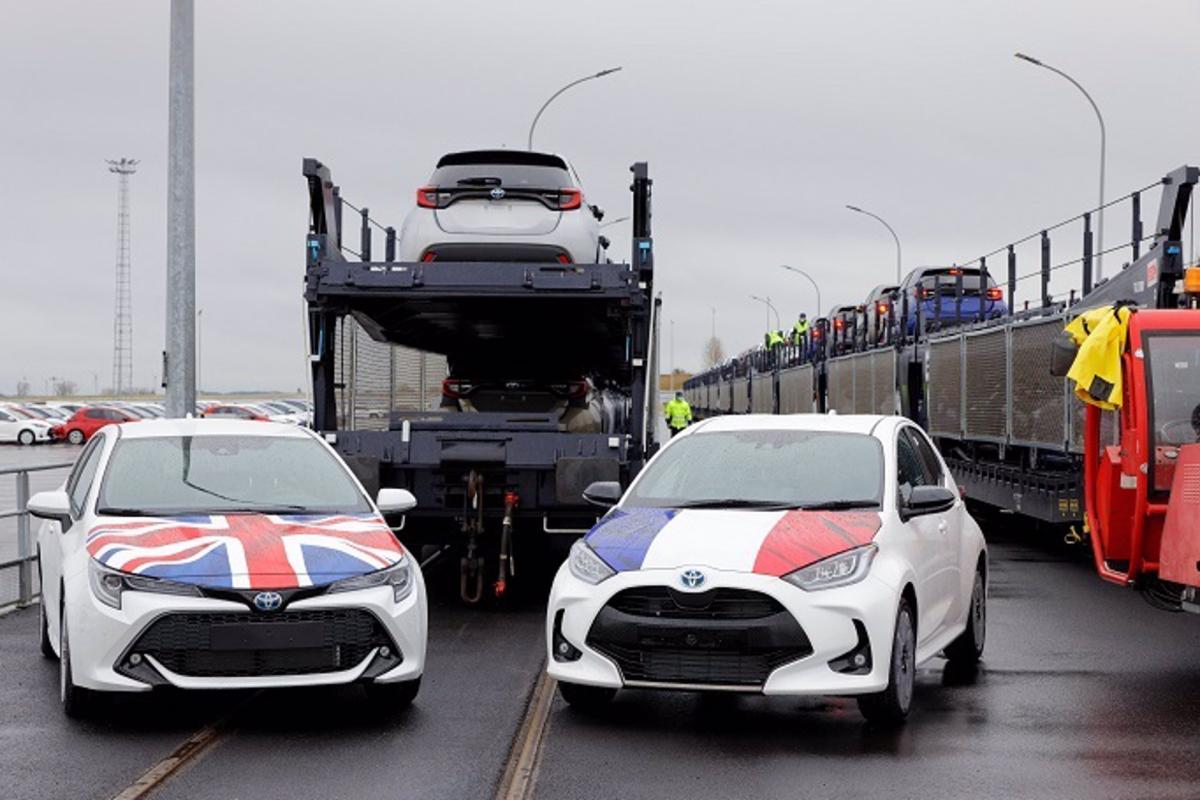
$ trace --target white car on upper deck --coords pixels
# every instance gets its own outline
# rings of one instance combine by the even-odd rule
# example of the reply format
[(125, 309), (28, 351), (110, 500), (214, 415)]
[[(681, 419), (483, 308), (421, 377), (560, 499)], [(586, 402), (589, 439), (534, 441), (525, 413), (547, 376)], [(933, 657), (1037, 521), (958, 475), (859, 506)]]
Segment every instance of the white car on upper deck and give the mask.
[(606, 246), (598, 226), (604, 212), (586, 202), (578, 176), (565, 159), (558, 155), (518, 150), (485, 150), (450, 153), (441, 158), (427, 183), (416, 191), (417, 206), (405, 217), (397, 243), (399, 262), (444, 262), (601, 263), (606, 260)]
[(146, 420), (100, 428), (84, 448), (62, 488), (37, 494), (27, 503), (31, 513), (45, 520), (37, 537), (42, 591), (40, 634), (43, 655), (60, 658), (61, 700), (69, 716), (84, 713), (96, 692), (137, 692), (160, 686), (215, 689), (360, 683), (379, 700), (403, 706), (415, 697), (424, 668), (427, 624), (426, 596), (420, 570), (384, 521), (384, 513), (402, 514), (416, 505), (408, 491), (384, 488), (374, 502), (324, 439), (297, 425), (237, 420)]
[(584, 497), (613, 507), (574, 548), (554, 580), (547, 618), (548, 669), (569, 704), (586, 706), (604, 702), (620, 687), (751, 692), (773, 695), (855, 695), (866, 717), (896, 723), (910, 711), (916, 665), (940, 653), (967, 663), (978, 660), (984, 645), (987, 574), (986, 545), (979, 527), (967, 512), (955, 482), (924, 432), (903, 417), (807, 415), (720, 417), (698, 423), (668, 442), (623, 493), (616, 483), (592, 483)]

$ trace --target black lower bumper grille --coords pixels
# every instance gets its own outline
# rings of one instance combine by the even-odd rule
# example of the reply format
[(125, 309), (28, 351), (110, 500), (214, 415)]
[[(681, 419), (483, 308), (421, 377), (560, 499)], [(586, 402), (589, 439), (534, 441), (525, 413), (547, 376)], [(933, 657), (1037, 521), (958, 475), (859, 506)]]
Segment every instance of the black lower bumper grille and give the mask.
[(128, 650), (124, 660), (135, 654), (152, 657), (173, 673), (194, 677), (237, 677), (290, 675), (341, 671), (358, 666), (376, 647), (387, 646), (395, 653), (395, 646), (377, 618), (369, 612), (358, 609), (335, 609), (260, 614), (252, 613), (172, 613), (159, 618), (149, 625)]
[(812, 654), (812, 646), (798, 622), (775, 599), (757, 592), (723, 589), (690, 595), (662, 587), (644, 587), (620, 592), (599, 612), (588, 634), (587, 645), (615, 661), (626, 681), (704, 685), (761, 686), (775, 668)]

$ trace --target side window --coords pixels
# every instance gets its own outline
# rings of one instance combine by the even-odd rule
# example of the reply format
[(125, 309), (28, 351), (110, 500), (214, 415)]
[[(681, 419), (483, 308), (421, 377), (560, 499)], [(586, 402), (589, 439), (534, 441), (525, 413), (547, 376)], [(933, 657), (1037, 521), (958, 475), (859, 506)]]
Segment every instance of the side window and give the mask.
[(98, 435), (90, 442), (81, 455), (69, 480), (67, 489), (69, 494), (72, 512), (74, 516), (80, 516), (83, 510), (86, 497), (95, 477), (103, 445), (104, 437)]
[(897, 475), (899, 496), (900, 500), (907, 500), (913, 488), (927, 483), (927, 478), (919, 455), (906, 432), (902, 430), (897, 438)]
[(931, 485), (943, 485), (945, 476), (938, 458), (927, 437), (921, 432), (911, 427), (906, 429), (906, 433), (910, 436), (925, 468), (925, 471)]
[(4, 411), (0, 411), (0, 422), (14, 422), (15, 419)]

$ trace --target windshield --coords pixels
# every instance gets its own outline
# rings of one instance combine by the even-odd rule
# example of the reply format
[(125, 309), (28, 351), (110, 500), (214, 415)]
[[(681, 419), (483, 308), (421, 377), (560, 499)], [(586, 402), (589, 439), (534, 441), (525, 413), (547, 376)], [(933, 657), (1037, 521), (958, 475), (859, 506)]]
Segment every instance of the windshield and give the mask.
[(745, 507), (788, 508), (820, 506), (878, 508), (882, 493), (883, 456), (881, 445), (874, 437), (863, 434), (791, 430), (705, 431), (678, 439), (646, 468), (621, 505), (628, 507)]
[(251, 512), (299, 514), (306, 513), (364, 513), (372, 508), (336, 458), (319, 443), (307, 437), (232, 436), (159, 437), (119, 440), (109, 461), (97, 504), (97, 512), (121, 515), (192, 514)]
[(1145, 335), (1143, 345), (1150, 383), (1148, 388), (1152, 396), (1152, 432), (1156, 453), (1153, 485), (1155, 490), (1166, 491), (1170, 489), (1173, 476), (1173, 461), (1177, 454), (1170, 452), (1182, 445), (1200, 442), (1200, 335), (1192, 334)]

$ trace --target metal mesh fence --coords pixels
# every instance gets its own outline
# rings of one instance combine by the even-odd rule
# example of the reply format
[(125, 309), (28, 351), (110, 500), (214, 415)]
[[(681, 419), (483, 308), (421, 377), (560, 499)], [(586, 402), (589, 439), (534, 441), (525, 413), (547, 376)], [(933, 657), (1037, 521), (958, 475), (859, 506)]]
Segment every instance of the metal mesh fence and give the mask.
[(1007, 433), (1008, 376), (1007, 367), (1007, 332), (1005, 327), (985, 333), (964, 336), (966, 372), (965, 377), (966, 394), (964, 427), (968, 436), (1004, 439)]
[(754, 376), (751, 380), (751, 409), (753, 413), (769, 414), (774, 412), (774, 378), (772, 374), (768, 373)]
[(448, 375), (448, 365), (444, 356), (374, 341), (352, 317), (342, 317), (338, 334), (338, 346), (335, 362), (335, 378), (338, 388), (338, 422), (341, 429), (362, 430), (387, 430), (391, 411), (423, 411), (435, 408), (440, 404), (442, 380)]
[(854, 397), (853, 366), (846, 358), (831, 360), (827, 362), (827, 399), (828, 407), (842, 414), (854, 413)]
[(931, 342), (927, 356), (928, 381), (926, 387), (929, 429), (933, 435), (956, 436), (961, 435), (961, 408), (962, 370), (961, 337), (954, 337)]
[(1012, 415), (1011, 438), (1014, 443), (1029, 444), (1060, 448), (1068, 441), (1065, 429), (1067, 392), (1065, 380), (1051, 375), (1048, 366), (1052, 342), (1062, 329), (1061, 320), (1056, 318), (1033, 324), (1013, 325), (1011, 329), (1012, 399)]
[(871, 355), (851, 356), (850, 363), (853, 372), (854, 384), (854, 413), (863, 414), (869, 414), (874, 412), (872, 371)]
[(810, 364), (781, 371), (780, 376), (780, 413), (786, 414), (797, 413), (811, 413), (813, 409), (813, 369)]
[(891, 350), (883, 350), (870, 355), (872, 376), (873, 413), (885, 415), (897, 414), (896, 387), (896, 353)]
[(748, 378), (736, 378), (731, 381), (730, 388), (733, 395), (733, 413), (749, 413), (749, 400), (747, 392)]

